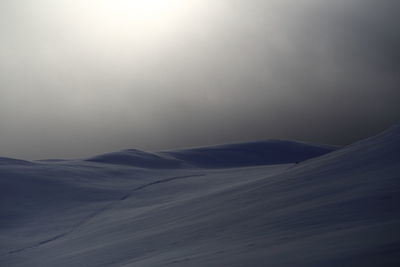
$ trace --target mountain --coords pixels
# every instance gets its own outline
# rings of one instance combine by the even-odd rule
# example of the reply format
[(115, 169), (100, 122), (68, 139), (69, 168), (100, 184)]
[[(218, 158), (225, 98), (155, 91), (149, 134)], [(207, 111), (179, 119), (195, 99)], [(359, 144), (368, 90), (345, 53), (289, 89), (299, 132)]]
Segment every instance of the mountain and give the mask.
[(86, 159), (87, 161), (122, 165), (127, 165), (148, 168), (186, 168), (190, 167), (201, 168), (227, 168), (262, 165), (293, 163), (302, 161), (328, 153), (338, 149), (336, 146), (322, 145), (291, 141), (277, 140), (262, 141), (232, 144), (195, 148), (159, 152), (151, 153), (133, 149), (110, 153), (105, 154)]
[(173, 158), (169, 158), (153, 153), (146, 152), (135, 149), (129, 149), (127, 150), (109, 153), (92, 157), (93, 158), (86, 159), (86, 161), (93, 162), (97, 162), (107, 164), (125, 165), (145, 168), (162, 169), (179, 168), (182, 164), (181, 162)]
[[(273, 142), (277, 150), (273, 153), (267, 141), (268, 151), (260, 152), (263, 159), (251, 165), (251, 157), (245, 153), (236, 158), (241, 144), (207, 148), (161, 152), (143, 158), (158, 161), (159, 157), (181, 162), (177, 168), (152, 168), (148, 165), (126, 163), (120, 158), (110, 160), (84, 160), (53, 162), (35, 162), (29, 165), (4, 164), (0, 165), (0, 249), (0, 266), (127, 266), (350, 266), (400, 266), (400, 125), (396, 125), (383, 133), (323, 155), (299, 159), (298, 155), (292, 155), (293, 145), (286, 151), (287, 143)], [(247, 144), (243, 147), (252, 147), (252, 156), (262, 144), (252, 146)], [(140, 157), (141, 152), (133, 151), (134, 157)], [(309, 155), (309, 147), (305, 146), (305, 154)]]

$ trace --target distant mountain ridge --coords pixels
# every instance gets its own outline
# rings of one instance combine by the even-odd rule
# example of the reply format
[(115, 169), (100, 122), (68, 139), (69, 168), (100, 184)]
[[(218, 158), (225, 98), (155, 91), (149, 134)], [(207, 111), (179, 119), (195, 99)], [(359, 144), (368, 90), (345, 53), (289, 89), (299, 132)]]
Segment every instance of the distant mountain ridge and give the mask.
[(293, 141), (279, 140), (268, 140), (253, 142), (228, 144), (195, 148), (165, 151), (157, 152), (153, 153), (132, 149), (98, 155), (88, 159), (86, 161), (112, 164), (125, 165), (147, 168), (164, 168), (168, 169), (173, 168), (191, 167), (200, 168), (226, 168), (250, 166), (280, 164), (300, 162), (311, 158), (320, 156), (333, 151), (339, 147), (327, 145), (320, 145)]
[(6, 157), (0, 157), (0, 165), (29, 165), (34, 163), (28, 161), (17, 159), (10, 158)]

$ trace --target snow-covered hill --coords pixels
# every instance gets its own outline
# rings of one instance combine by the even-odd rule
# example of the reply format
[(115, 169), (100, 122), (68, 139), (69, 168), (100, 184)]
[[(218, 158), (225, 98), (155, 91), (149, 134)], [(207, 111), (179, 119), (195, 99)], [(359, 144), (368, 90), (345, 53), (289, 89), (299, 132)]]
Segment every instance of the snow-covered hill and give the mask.
[(167, 151), (152, 153), (141, 151), (136, 149), (132, 149), (100, 155), (87, 159), (87, 161), (112, 164), (127, 165), (148, 168), (186, 168), (190, 167), (209, 168), (227, 168), (249, 166), (279, 164), (300, 162), (310, 158), (320, 156), (338, 149), (336, 146), (320, 145), (292, 141), (276, 140), (231, 144), (196, 148)]
[(400, 124), (379, 135), (329, 153), (324, 153), (310, 145), (298, 146), (282, 141), (216, 147), (154, 153), (132, 150), (102, 155), (88, 160), (19, 162), (8, 159), (0, 162), (0, 266), (83, 266), (307, 266), (400, 266)]
[(226, 168), (246, 166), (267, 165), (275, 164), (296, 163), (328, 153), (338, 149), (338, 147), (325, 145), (320, 145), (298, 142), (282, 140), (269, 140), (267, 141), (222, 145), (162, 152), (160, 154), (174, 158), (183, 162), (188, 166), (193, 166), (203, 168)]

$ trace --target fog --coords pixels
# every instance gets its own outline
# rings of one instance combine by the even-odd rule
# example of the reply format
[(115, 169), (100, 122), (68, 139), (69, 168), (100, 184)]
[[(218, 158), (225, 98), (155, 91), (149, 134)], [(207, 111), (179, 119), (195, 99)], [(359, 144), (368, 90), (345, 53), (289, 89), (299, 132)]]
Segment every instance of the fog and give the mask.
[(129, 148), (156, 150), (273, 138), (301, 140), (320, 143), (347, 144), (376, 133), (400, 119), (400, 32), (399, 1), (395, 0), (219, 0), (153, 0), (145, 4), (145, 0), (86, 0), (1, 0), (0, 5), (0, 155), (25, 159), (85, 157), (94, 154)]

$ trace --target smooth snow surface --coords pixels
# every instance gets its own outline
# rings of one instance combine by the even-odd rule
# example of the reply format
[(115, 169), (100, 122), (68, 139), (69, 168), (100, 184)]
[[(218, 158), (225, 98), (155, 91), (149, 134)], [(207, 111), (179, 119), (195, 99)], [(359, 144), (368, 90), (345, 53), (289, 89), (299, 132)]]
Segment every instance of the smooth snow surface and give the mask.
[[(102, 155), (87, 160), (26, 162), (0, 158), (0, 266), (48, 267), (139, 266), (351, 266), (400, 266), (400, 124), (379, 135), (329, 153), (333, 148), (283, 141), (242, 144), (155, 153), (130, 150)], [(292, 162), (303, 161), (297, 165)], [(318, 149), (326, 149), (325, 153)]]

